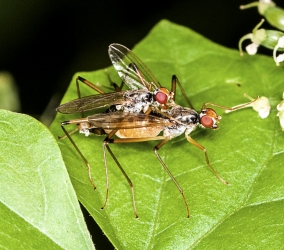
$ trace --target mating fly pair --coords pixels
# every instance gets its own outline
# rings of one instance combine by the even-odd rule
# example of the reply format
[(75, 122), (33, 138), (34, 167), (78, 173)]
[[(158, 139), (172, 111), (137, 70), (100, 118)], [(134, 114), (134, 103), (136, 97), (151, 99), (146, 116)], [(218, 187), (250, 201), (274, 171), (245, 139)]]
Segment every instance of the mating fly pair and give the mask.
[[(132, 182), (122, 167), (110, 148), (109, 144), (140, 142), (156, 140), (161, 140), (154, 148), (154, 152), (163, 167), (174, 183), (181, 194), (186, 207), (187, 217), (190, 216), (187, 200), (182, 189), (160, 156), (158, 150), (166, 143), (170, 140), (184, 133), (187, 140), (204, 152), (207, 165), (211, 168), (212, 172), (225, 184), (228, 184), (217, 172), (210, 164), (206, 149), (196, 141), (191, 138), (190, 133), (198, 126), (205, 128), (217, 129), (220, 118), (213, 109), (205, 107), (209, 105), (231, 111), (246, 107), (251, 102), (231, 108), (226, 107), (210, 103), (205, 103), (200, 112), (194, 110), (184, 90), (176, 77), (172, 77), (172, 85), (171, 92), (162, 86), (153, 74), (141, 60), (136, 55), (123, 45), (117, 44), (110, 44), (108, 52), (113, 65), (125, 84), (130, 88), (124, 91), (115, 85), (117, 92), (105, 93), (99, 88), (88, 81), (80, 77), (77, 78), (78, 99), (73, 100), (58, 107), (56, 111), (66, 114), (81, 112), (93, 110), (104, 107), (108, 107), (104, 113), (100, 113), (89, 116), (62, 122), (61, 127), (87, 166), (89, 179), (93, 187), (96, 188), (91, 176), (91, 168), (88, 162), (65, 128), (66, 125), (72, 124), (77, 125), (77, 130), (87, 136), (90, 134), (102, 135), (106, 135), (103, 144), (104, 163), (106, 171), (106, 197), (102, 209), (106, 206), (108, 198), (109, 187), (107, 158), (105, 153), (108, 151), (126, 179), (132, 191), (132, 200), (134, 213), (136, 218), (138, 217), (134, 195), (134, 187)], [(175, 103), (176, 84), (177, 83), (190, 107), (184, 107)], [(81, 97), (79, 86), (79, 81), (100, 93), (96, 95)]]

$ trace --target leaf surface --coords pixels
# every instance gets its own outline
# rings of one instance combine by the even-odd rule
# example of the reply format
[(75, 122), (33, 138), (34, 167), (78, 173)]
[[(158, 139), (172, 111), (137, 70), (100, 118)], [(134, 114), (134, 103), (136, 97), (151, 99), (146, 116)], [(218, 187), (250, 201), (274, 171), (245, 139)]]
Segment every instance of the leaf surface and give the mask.
[(5, 110), (0, 110), (0, 115), (1, 119), (0, 124), (0, 180), (1, 199), (0, 208), (0, 232), (0, 245), (5, 249), (94, 249), (92, 242), (85, 223), (73, 188), (62, 158), (60, 150), (53, 136), (44, 125), (29, 116), (10, 112)]
[[(110, 185), (109, 200), (105, 210), (99, 210), (105, 199), (105, 173), (102, 150), (103, 137), (93, 136), (87, 137), (77, 133), (71, 136), (91, 165), (92, 173), (97, 190), (93, 190), (88, 179), (86, 166), (67, 138), (59, 142), (70, 176), (80, 202), (84, 205), (116, 248), (121, 249), (236, 249), (244, 248), (257, 249), (268, 247), (272, 249), (278, 249), (283, 247), (284, 218), (282, 210), (284, 203), (284, 170), (283, 166), (284, 154), (284, 135), (280, 127), (275, 106), (280, 102), (283, 89), (283, 69), (275, 66), (272, 59), (264, 56), (248, 56), (240, 57), (238, 51), (225, 48), (217, 45), (189, 29), (163, 20), (155, 26), (148, 36), (132, 50), (153, 72), (163, 86), (170, 88), (172, 74), (177, 75), (196, 110), (200, 110), (203, 103), (208, 102), (230, 107), (247, 102), (244, 92), (253, 97), (262, 96), (268, 97), (272, 107), (270, 116), (266, 119), (261, 119), (256, 112), (249, 108), (226, 114), (220, 109), (215, 109), (222, 118), (217, 131), (199, 128), (191, 134), (194, 140), (206, 147), (211, 164), (230, 185), (226, 186), (217, 179), (206, 164), (203, 152), (187, 142), (183, 136), (174, 139), (166, 144), (159, 150), (159, 154), (183, 189), (189, 203), (191, 218), (187, 219), (184, 203), (179, 192), (156, 158), (152, 149), (158, 142), (151, 142), (110, 145), (116, 157), (134, 184), (136, 202), (139, 219), (135, 219), (133, 213), (130, 188), (126, 180), (110, 156), (107, 155)], [(62, 102), (67, 102), (77, 97), (75, 78), (79, 75), (98, 85), (110, 85), (104, 69), (93, 72), (80, 72), (75, 75)], [(64, 115), (58, 114), (52, 126), (53, 133), (57, 136), (63, 134), (60, 125), (62, 121), (80, 117), (80, 114)], [(121, 83), (112, 66), (109, 70), (112, 81)], [(90, 95), (96, 93), (85, 86), (81, 86), (82, 95)], [(178, 89), (176, 103), (186, 106), (186, 103)], [(73, 129), (66, 126), (69, 132)], [(98, 110), (90, 113), (102, 112)]]

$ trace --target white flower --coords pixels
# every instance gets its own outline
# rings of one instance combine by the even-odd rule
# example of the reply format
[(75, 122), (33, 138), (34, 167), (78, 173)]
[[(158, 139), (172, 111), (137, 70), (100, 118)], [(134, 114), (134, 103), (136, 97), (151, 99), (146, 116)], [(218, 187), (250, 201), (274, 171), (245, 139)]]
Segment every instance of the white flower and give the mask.
[(259, 115), (262, 119), (267, 118), (270, 112), (271, 107), (268, 98), (264, 96), (257, 98), (254, 102), (253, 100), (255, 99), (246, 94), (243, 95), (252, 101), (253, 101), (249, 106), (253, 108)]
[(246, 50), (249, 55), (255, 55), (257, 52), (257, 50), (259, 46), (259, 44), (253, 43), (249, 44), (247, 47), (246, 45)]
[(283, 61), (284, 59), (284, 55), (282, 54), (281, 54), (276, 57), (276, 53), (279, 48), (284, 48), (284, 36), (283, 36), (279, 38), (276, 46), (274, 47), (273, 54), (274, 61), (275, 61), (277, 66), (281, 65), (279, 63)]
[(284, 61), (284, 53), (282, 54), (281, 54), (277, 56), (275, 61), (277, 66), (279, 66), (279, 63)]
[[(263, 119), (270, 115), (269, 114), (271, 107), (268, 98), (264, 96), (257, 98), (250, 106), (255, 110), (262, 119)], [(253, 98), (246, 94), (243, 96), (245, 96), (251, 100), (253, 100)]]
[(269, 101), (270, 100), (266, 97), (263, 96), (259, 98), (254, 102), (252, 103), (252, 107), (259, 115), (262, 119), (267, 118), (270, 112), (271, 107)]

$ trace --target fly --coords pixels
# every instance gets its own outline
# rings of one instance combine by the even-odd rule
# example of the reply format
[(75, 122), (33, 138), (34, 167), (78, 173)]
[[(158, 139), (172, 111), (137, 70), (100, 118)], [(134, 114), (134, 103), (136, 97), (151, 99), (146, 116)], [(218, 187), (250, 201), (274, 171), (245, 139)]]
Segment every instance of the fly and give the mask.
[(216, 114), (215, 110), (205, 107), (209, 105), (230, 111), (234, 111), (245, 107), (255, 101), (254, 101), (231, 108), (226, 107), (210, 103), (205, 103), (199, 113), (193, 109), (181, 106), (177, 104), (165, 111), (156, 113), (154, 110), (150, 114), (140, 113), (133, 113), (117, 111), (115, 112), (95, 114), (87, 117), (62, 122), (61, 126), (64, 132), (71, 142), (87, 166), (89, 179), (94, 188), (96, 188), (91, 177), (91, 170), (90, 165), (65, 128), (66, 125), (72, 124), (77, 125), (79, 132), (87, 136), (90, 134), (107, 135), (103, 142), (103, 148), (104, 162), (106, 173), (106, 192), (105, 201), (102, 207), (103, 210), (107, 206), (109, 188), (108, 171), (108, 167), (106, 154), (107, 150), (126, 179), (131, 189), (132, 195), (132, 201), (135, 217), (138, 218), (134, 194), (134, 185), (110, 148), (109, 144), (113, 144), (140, 142), (159, 140), (161, 141), (154, 148), (154, 152), (157, 158), (178, 189), (184, 201), (188, 218), (190, 217), (190, 213), (187, 200), (183, 190), (158, 153), (159, 149), (170, 140), (184, 133), (187, 140), (192, 144), (204, 152), (206, 163), (221, 182), (228, 184), (217, 172), (210, 163), (206, 148), (191, 138), (190, 133), (199, 126), (203, 128), (218, 129), (218, 123), (222, 117)]
[[(83, 112), (105, 107), (108, 107), (107, 112), (91, 115), (87, 117), (62, 122), (61, 127), (86, 165), (88, 170), (88, 176), (91, 183), (95, 189), (96, 187), (91, 176), (91, 167), (87, 160), (71, 137), (72, 132), (68, 133), (64, 126), (71, 124), (77, 125), (77, 130), (87, 136), (90, 134), (102, 135), (106, 135), (103, 144), (104, 163), (106, 172), (106, 196), (102, 209), (106, 207), (108, 199), (109, 186), (108, 175), (108, 168), (106, 152), (110, 152), (109, 153), (126, 179), (131, 189), (132, 195), (133, 210), (136, 218), (138, 217), (134, 195), (134, 185), (122, 167), (110, 148), (109, 144), (115, 144), (161, 140), (154, 148), (154, 152), (164, 169), (170, 177), (181, 194), (186, 207), (187, 217), (190, 217), (188, 203), (183, 190), (164, 162), (157, 151), (170, 140), (184, 133), (187, 140), (192, 144), (204, 152), (206, 163), (221, 182), (228, 184), (217, 172), (210, 163), (206, 149), (190, 136), (191, 132), (198, 127), (214, 129), (218, 128), (217, 124), (221, 118), (213, 109), (207, 107), (208, 105), (226, 110), (233, 111), (245, 107), (255, 101), (231, 108), (226, 107), (210, 103), (205, 103), (200, 112), (194, 110), (184, 90), (178, 80), (176, 76), (172, 76), (172, 86), (170, 91), (163, 87), (152, 73), (147, 67), (136, 55), (123, 45), (117, 44), (111, 44), (109, 47), (109, 55), (114, 67), (122, 79), (125, 84), (129, 87), (129, 90), (121, 91), (121, 87), (114, 87), (118, 92), (106, 93), (90, 82), (82, 77), (78, 77), (76, 83), (77, 83), (78, 99), (63, 104), (57, 108), (57, 111), (63, 113), (70, 113), (81, 112), (83, 117)], [(175, 95), (177, 83), (181, 90), (190, 108), (175, 104)], [(81, 97), (79, 86), (79, 82), (82, 82), (100, 94)]]
[[(172, 91), (169, 90), (161, 85), (154, 75), (142, 61), (130, 50), (124, 46), (119, 44), (110, 44), (108, 52), (114, 67), (124, 83), (129, 87), (129, 90), (122, 91), (122, 86), (119, 87), (113, 84), (117, 92), (106, 93), (102, 90), (87, 80), (79, 76), (76, 81), (78, 95), (78, 99), (76, 99), (61, 105), (56, 110), (61, 113), (67, 114), (92, 110), (104, 107), (112, 107), (112, 111), (120, 110), (125, 112), (136, 113), (150, 113), (152, 109), (158, 111), (160, 110), (164, 111), (175, 104), (174, 99), (174, 93), (176, 89), (176, 84), (178, 84), (190, 106), (192, 106), (177, 78), (173, 75), (172, 82)], [(80, 93), (79, 82), (82, 82), (99, 93), (100, 94), (81, 97)]]

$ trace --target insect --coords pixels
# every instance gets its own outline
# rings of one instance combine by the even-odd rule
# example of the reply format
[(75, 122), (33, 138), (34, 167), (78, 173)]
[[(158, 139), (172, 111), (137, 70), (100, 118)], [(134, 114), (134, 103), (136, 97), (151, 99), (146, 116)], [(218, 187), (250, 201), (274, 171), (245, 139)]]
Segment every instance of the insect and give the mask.
[[(128, 99), (124, 103), (125, 100), (123, 91), (111, 93), (103, 93), (94, 97), (90, 96), (80, 98), (58, 107), (57, 111), (65, 113), (81, 112), (99, 107), (103, 107), (115, 105), (114, 111), (109, 109), (104, 113), (99, 113), (85, 117), (62, 122), (61, 126), (65, 134), (87, 166), (89, 179), (94, 188), (96, 188), (91, 176), (91, 169), (90, 165), (85, 157), (71, 137), (70, 133), (65, 129), (65, 125), (77, 125), (77, 130), (87, 136), (91, 134), (102, 135), (106, 136), (103, 142), (103, 150), (104, 162), (106, 173), (106, 192), (105, 201), (102, 207), (103, 210), (107, 206), (109, 187), (107, 156), (107, 152), (109, 153), (126, 179), (131, 189), (133, 209), (136, 219), (138, 216), (135, 200), (134, 186), (131, 180), (113, 153), (109, 145), (114, 144), (140, 142), (159, 140), (160, 141), (154, 148), (154, 153), (166, 172), (170, 177), (181, 194), (185, 204), (187, 217), (190, 217), (190, 213), (187, 200), (183, 190), (158, 153), (159, 149), (170, 140), (184, 133), (187, 140), (204, 152), (206, 162), (213, 172), (224, 184), (229, 184), (217, 172), (210, 163), (206, 149), (192, 138), (190, 134), (195, 128), (199, 126), (203, 128), (217, 129), (220, 118), (213, 109), (207, 107), (209, 105), (223, 109), (233, 111), (245, 107), (254, 101), (231, 108), (218, 105), (211, 103), (205, 103), (202, 107), (199, 113), (192, 108), (184, 107), (179, 105), (174, 102), (175, 87), (172, 87), (173, 95), (165, 102), (165, 106), (158, 104), (149, 103), (146, 111), (144, 107), (136, 110), (128, 109), (129, 102), (134, 107), (142, 101), (138, 99), (133, 102)], [(123, 80), (135, 91), (142, 90), (136, 89), (144, 86), (151, 87), (155, 85), (154, 89), (160, 86), (156, 80), (152, 82), (143, 78), (150, 72), (142, 62), (131, 51), (130, 64), (125, 64), (125, 47), (121, 45), (111, 45), (110, 50), (117, 47), (124, 49), (117, 54), (110, 53), (111, 60)], [(118, 96), (119, 103), (112, 99), (114, 96)], [(174, 75), (172, 86), (176, 84), (176, 78)], [(131, 62), (134, 66), (130, 70), (127, 65), (131, 65)], [(151, 89), (143, 89), (152, 93)], [(150, 79), (155, 79), (153, 75)], [(123, 108), (117, 108), (118, 105)]]
[[(67, 125), (74, 124), (78, 126), (79, 132), (87, 136), (90, 134), (107, 135), (103, 142), (103, 148), (104, 162), (106, 170), (106, 198), (102, 210), (106, 206), (108, 198), (109, 183), (108, 178), (108, 167), (106, 153), (107, 150), (125, 177), (131, 189), (133, 206), (135, 217), (138, 218), (134, 195), (134, 185), (120, 164), (110, 148), (108, 144), (130, 143), (157, 140), (162, 140), (154, 148), (155, 155), (178, 189), (182, 196), (186, 207), (187, 217), (190, 216), (187, 200), (181, 187), (159, 155), (158, 150), (166, 143), (170, 140), (184, 133), (187, 140), (195, 146), (202, 150), (205, 155), (206, 162), (213, 172), (224, 184), (229, 184), (217, 172), (210, 164), (206, 149), (192, 138), (190, 134), (195, 128), (199, 126), (203, 128), (217, 129), (220, 118), (212, 108), (206, 108), (207, 104), (220, 108), (232, 111), (248, 106), (251, 102), (233, 108), (229, 108), (209, 103), (204, 104), (200, 113), (190, 108), (180, 106), (176, 105), (169, 110), (165, 114), (157, 113), (152, 113), (148, 114), (140, 113), (115, 112), (94, 114), (85, 118), (81, 118), (62, 122), (61, 125), (64, 132), (84, 161), (88, 168), (89, 178), (93, 186), (95, 187), (91, 178), (90, 165), (64, 127)], [(162, 131), (163, 135), (159, 135)]]
[[(112, 106), (112, 110), (121, 110), (125, 112), (137, 113), (141, 112), (148, 113), (153, 109), (160, 110), (165, 110), (170, 106), (175, 105), (174, 100), (174, 93), (176, 88), (176, 84), (178, 84), (184, 94), (184, 90), (176, 77), (173, 78), (172, 83), (172, 92), (162, 86), (153, 74), (141, 60), (136, 55), (123, 45), (117, 44), (111, 44), (109, 47), (109, 56), (115, 68), (125, 84), (129, 87), (130, 90), (121, 91), (122, 85), (121, 87), (115, 86), (118, 91), (109, 93), (106, 93), (102, 90), (87, 80), (79, 76), (76, 81), (78, 96), (79, 98), (61, 105), (57, 109), (58, 112), (67, 114), (92, 110), (108, 106)], [(100, 94), (81, 97), (79, 86), (79, 82), (82, 82), (91, 88), (100, 93)], [(190, 106), (191, 104), (188, 98), (187, 99)]]

